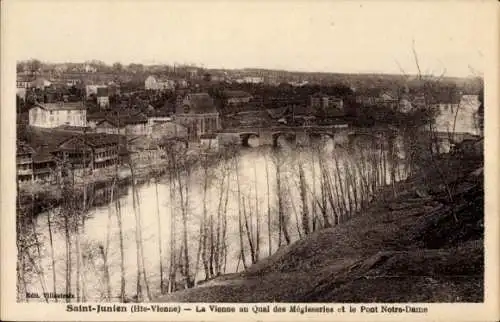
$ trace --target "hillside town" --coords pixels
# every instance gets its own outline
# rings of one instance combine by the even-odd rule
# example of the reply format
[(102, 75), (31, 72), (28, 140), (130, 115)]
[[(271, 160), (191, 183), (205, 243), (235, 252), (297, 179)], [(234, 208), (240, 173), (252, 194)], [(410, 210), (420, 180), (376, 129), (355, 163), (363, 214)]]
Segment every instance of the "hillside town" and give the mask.
[(397, 75), (355, 75), (300, 73), (266, 70), (209, 70), (194, 66), (145, 66), (138, 64), (123, 66), (118, 62), (110, 66), (98, 61), (76, 64), (48, 64), (35, 60), (18, 62), (17, 77), (17, 176), (20, 186), (30, 183), (54, 185), (65, 175), (64, 169), (72, 169), (72, 173), (101, 177), (106, 171), (110, 173), (127, 160), (146, 168), (163, 161), (166, 147), (179, 143), (192, 151), (218, 150), (221, 139), (218, 134), (229, 129), (242, 128), (344, 124), (363, 126), (387, 120), (387, 111), (409, 112), (423, 108), (428, 105), (440, 110), (456, 111), (459, 107), (476, 111), (480, 104), (480, 88), (475, 80), (450, 79), (437, 87), (434, 95), (425, 97), (418, 86), (418, 80), (409, 80)]

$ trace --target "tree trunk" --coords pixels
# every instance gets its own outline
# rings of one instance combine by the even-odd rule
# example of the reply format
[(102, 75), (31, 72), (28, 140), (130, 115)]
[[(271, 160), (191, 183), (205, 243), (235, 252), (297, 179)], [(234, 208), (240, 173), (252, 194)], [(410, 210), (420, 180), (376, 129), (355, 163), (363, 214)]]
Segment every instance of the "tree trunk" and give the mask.
[(303, 164), (299, 164), (299, 171), (300, 189), (300, 193), (302, 204), (302, 227), (303, 231), (306, 236), (310, 233), (309, 222), (310, 221), (309, 216), (309, 211), (307, 197), (305, 178), (304, 171), (302, 165)]
[[(57, 293), (56, 286), (57, 285), (56, 278), (56, 269), (55, 264), (54, 249), (53, 242), (52, 225), (50, 217), (51, 216), (51, 212), (50, 210), (47, 214), (47, 220), (49, 233), (49, 237), (51, 253), (52, 270), (53, 290), (54, 293)], [(55, 298), (55, 302), (59, 302), (56, 296)]]
[(157, 214), (158, 236), (159, 258), (159, 263), (160, 285), (160, 290), (161, 294), (165, 294), (164, 276), (163, 259), (162, 238), (161, 224), (160, 213), (159, 199), (158, 190), (158, 178), (157, 180), (156, 178), (155, 183), (156, 202)]
[(241, 194), (239, 176), (239, 171), (238, 156), (236, 156), (235, 159), (235, 165), (237, 184), (238, 207), (238, 221), (239, 225), (240, 247), (240, 254), (244, 269), (246, 270), (247, 268), (244, 251), (243, 234), (242, 212), (241, 205)]
[(289, 237), (287, 226), (287, 221), (284, 213), (281, 186), (281, 171), (279, 163), (279, 159), (276, 164), (277, 187), (278, 201), (278, 209), (279, 223), (280, 233), (279, 238), (280, 242), (279, 244), (281, 247), (281, 231), (283, 234), (283, 236), (288, 246), (291, 242), (290, 235)]
[(254, 180), (255, 200), (255, 205), (256, 225), (256, 230), (255, 245), (256, 243), (255, 252), (255, 262), (259, 262), (260, 252), (260, 215), (258, 198), (257, 185), (257, 175), (256, 168), (254, 165)]
[(271, 225), (271, 217), (270, 196), (270, 191), (269, 176), (269, 172), (267, 160), (267, 157), (264, 157), (265, 163), (266, 173), (267, 193), (267, 220), (268, 240), (268, 256), (272, 256), (272, 244)]

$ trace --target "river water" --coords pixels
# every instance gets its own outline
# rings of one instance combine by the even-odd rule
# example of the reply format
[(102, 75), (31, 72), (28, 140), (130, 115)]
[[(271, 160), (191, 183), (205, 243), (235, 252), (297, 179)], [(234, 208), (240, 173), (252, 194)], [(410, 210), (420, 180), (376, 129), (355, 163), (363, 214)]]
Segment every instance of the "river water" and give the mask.
[[(391, 183), (389, 158), (385, 146), (381, 150), (369, 140), (356, 148), (339, 147), (327, 136), (308, 148), (289, 147), (285, 141), (280, 142), (283, 147), (279, 150), (263, 147), (241, 149), (236, 156), (210, 164), (206, 170), (202, 167), (194, 168), (189, 175), (181, 175), (181, 190), (178, 181), (166, 175), (136, 186), (136, 199), (132, 187), (118, 198), (119, 214), (115, 202), (89, 209), (77, 233), (70, 233), (71, 267), (70, 290), (66, 284), (68, 267), (67, 239), (58, 210), (42, 213), (36, 219), (36, 232), (40, 246), (35, 259), (38, 269), (27, 272), (24, 278), (26, 285), (22, 292), (41, 294), (45, 292), (70, 293), (77, 299), (89, 301), (120, 301), (121, 264), (123, 260), (126, 297), (133, 298), (137, 293), (137, 267), (143, 267), (152, 298), (160, 294), (160, 267), (162, 263), (165, 280), (173, 257), (176, 264), (184, 261), (183, 218), (185, 214), (187, 230), (187, 244), (190, 273), (198, 281), (206, 278), (199, 249), (201, 224), (205, 218), (208, 235), (215, 236), (217, 227), (226, 228), (226, 234), (220, 232), (218, 240), (208, 239), (207, 243), (213, 242), (220, 251), (220, 274), (242, 271), (244, 267), (241, 258), (241, 243), (247, 267), (251, 261), (249, 234), (255, 248), (259, 244), (259, 259), (265, 258), (286, 243), (285, 237), (279, 234), (279, 208), (285, 215), (285, 225), (291, 242), (299, 239), (304, 232), (301, 217), (305, 206), (309, 214), (308, 229), (313, 227), (313, 215), (317, 216), (316, 226), (325, 225), (320, 211), (323, 205), (330, 215), (335, 210), (345, 216), (341, 209), (349, 204), (361, 205), (361, 195), (369, 196), (372, 192), (362, 190), (364, 178), (373, 177), (375, 165), (368, 160), (374, 156), (379, 158), (376, 165), (385, 178), (379, 177), (378, 186)], [(394, 179), (399, 180), (405, 177), (403, 160), (394, 165)], [(138, 263), (136, 238), (141, 238), (144, 262)], [(335, 198), (332, 205), (323, 193), (330, 186), (329, 195)], [(244, 224), (240, 223), (240, 217), (248, 220), (248, 234)], [(141, 278), (142, 291), (146, 293), (144, 278)], [(307, 197), (301, 199), (301, 186)], [(304, 180), (300, 181), (300, 168), (302, 168)], [(123, 243), (123, 259), (121, 254), (120, 239)], [(121, 235), (118, 220), (120, 216), (122, 226)], [(243, 242), (239, 236), (243, 228)], [(179, 271), (175, 279), (182, 279)], [(329, 216), (331, 225), (335, 218)], [(44, 301), (40, 298), (29, 301)], [(110, 277), (106, 277), (106, 266)], [(141, 236), (137, 235), (139, 225)], [(257, 242), (257, 229), (260, 234)]]

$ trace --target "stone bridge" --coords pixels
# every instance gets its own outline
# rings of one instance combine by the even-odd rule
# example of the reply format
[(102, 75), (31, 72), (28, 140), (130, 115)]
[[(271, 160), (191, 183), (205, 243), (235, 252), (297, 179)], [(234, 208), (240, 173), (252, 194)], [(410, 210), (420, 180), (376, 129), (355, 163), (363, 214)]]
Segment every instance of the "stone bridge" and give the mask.
[(320, 126), (298, 127), (284, 127), (252, 128), (227, 129), (220, 133), (218, 138), (224, 142), (238, 143), (244, 146), (249, 146), (249, 140), (252, 138), (257, 139), (260, 145), (271, 145), (275, 147), (279, 146), (279, 139), (282, 138), (292, 143), (300, 145), (308, 145), (311, 139), (327, 136), (336, 141), (336, 144), (342, 144), (347, 138), (348, 134), (348, 130), (347, 126)]
[[(281, 138), (292, 144), (301, 145), (309, 145), (314, 140), (321, 137), (328, 137), (332, 139), (335, 146), (351, 147), (356, 146), (371, 146), (374, 144), (387, 144), (386, 138), (397, 134), (395, 129), (387, 128), (349, 128), (346, 126), (320, 126), (298, 127), (284, 127), (254, 128), (242, 128), (226, 129), (218, 134), (220, 144), (239, 144), (245, 146), (250, 146), (249, 142), (251, 138), (257, 141), (259, 145), (271, 145), (278, 148)], [(439, 132), (435, 134), (439, 141), (446, 141), (450, 143), (460, 142), (468, 138), (474, 136), (468, 133), (457, 133), (451, 134)]]

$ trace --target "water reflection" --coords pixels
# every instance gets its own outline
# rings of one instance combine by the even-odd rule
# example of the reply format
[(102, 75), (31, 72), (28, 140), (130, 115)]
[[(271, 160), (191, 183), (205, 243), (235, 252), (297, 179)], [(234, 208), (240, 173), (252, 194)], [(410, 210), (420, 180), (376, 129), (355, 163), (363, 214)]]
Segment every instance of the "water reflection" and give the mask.
[[(349, 148), (327, 136), (320, 136), (307, 147), (300, 147), (284, 137), (278, 140), (281, 149), (262, 147), (242, 149), (234, 156), (211, 164), (206, 168), (199, 166), (181, 178), (166, 174), (158, 179), (153, 179), (138, 186), (135, 208), (133, 188), (128, 185), (124, 194), (115, 193), (113, 197), (119, 201), (111, 203), (112, 194), (103, 192), (104, 199), (109, 198), (108, 202), (88, 210), (77, 241), (77, 234), (71, 235), (71, 293), (78, 293), (78, 298), (89, 301), (120, 300), (122, 261), (124, 269), (125, 293), (129, 299), (137, 294), (137, 216), (139, 214), (145, 263), (141, 273), (145, 274), (152, 296), (161, 294), (160, 270), (166, 280), (175, 280), (177, 286), (169, 288), (183, 287), (186, 244), (188, 251), (189, 273), (198, 280), (204, 279), (207, 270), (228, 273), (240, 271), (257, 259), (268, 256), (289, 240), (293, 242), (315, 228), (334, 224), (348, 217), (371, 198), (376, 188), (403, 176), (399, 170), (392, 175), (388, 151), (373, 143), (373, 138), (365, 138)], [(52, 227), (52, 244), (49, 235), (49, 219), (53, 222), (60, 221), (60, 208), (38, 215), (36, 229), (39, 234), (43, 283), (33, 271), (27, 278), (27, 291), (42, 293), (42, 283), (45, 290), (53, 291), (52, 248), (54, 253), (56, 292), (65, 293), (68, 267), (67, 240), (64, 229)], [(170, 267), (182, 263), (173, 277), (168, 275)], [(204, 254), (200, 246), (203, 237), (207, 248), (208, 254)], [(184, 241), (183, 218), (186, 218), (186, 243)], [(259, 143), (250, 139), (249, 144), (254, 147)], [(205, 263), (204, 258), (210, 258), (210, 264)]]

